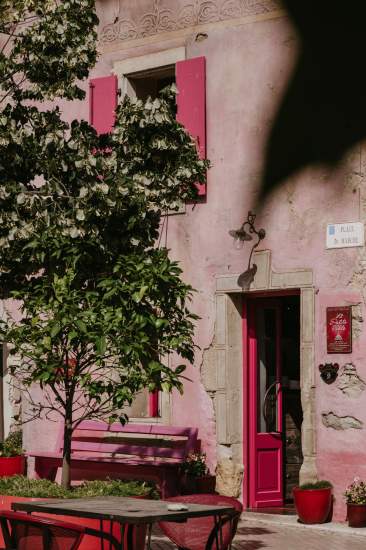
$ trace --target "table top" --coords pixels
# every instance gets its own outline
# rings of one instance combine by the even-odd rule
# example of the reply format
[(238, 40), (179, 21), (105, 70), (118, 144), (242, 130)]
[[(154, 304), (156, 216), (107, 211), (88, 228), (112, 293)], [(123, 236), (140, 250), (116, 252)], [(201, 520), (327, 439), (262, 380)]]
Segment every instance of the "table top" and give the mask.
[(234, 508), (227, 506), (219, 506), (184, 503), (189, 510), (173, 511), (168, 510), (169, 501), (140, 499), (121, 497), (94, 497), (92, 498), (68, 499), (52, 499), (41, 501), (14, 502), (12, 506), (13, 510), (19, 510), (29, 512), (38, 512), (50, 514), (73, 516), (117, 521), (123, 523), (139, 524), (146, 523), (153, 523), (159, 521), (185, 521), (189, 518), (228, 514), (235, 512)]

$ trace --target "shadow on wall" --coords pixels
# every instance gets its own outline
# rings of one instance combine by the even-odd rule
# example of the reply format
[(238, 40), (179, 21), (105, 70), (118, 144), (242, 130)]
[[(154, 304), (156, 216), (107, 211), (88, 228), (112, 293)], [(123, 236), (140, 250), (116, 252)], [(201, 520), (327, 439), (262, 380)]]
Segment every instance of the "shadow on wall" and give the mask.
[(366, 3), (358, 0), (351, 0), (346, 4), (342, 2), (319, 2), (319, 0), (307, 0), (303, 3), (296, 0), (282, 0), (299, 33), (301, 46), (298, 62), (275, 120), (267, 148), (266, 164), (262, 188), (262, 197), (267, 194), (280, 182), (309, 164), (336, 164), (353, 145), (366, 137), (366, 72), (364, 68), (364, 23), (366, 19)]

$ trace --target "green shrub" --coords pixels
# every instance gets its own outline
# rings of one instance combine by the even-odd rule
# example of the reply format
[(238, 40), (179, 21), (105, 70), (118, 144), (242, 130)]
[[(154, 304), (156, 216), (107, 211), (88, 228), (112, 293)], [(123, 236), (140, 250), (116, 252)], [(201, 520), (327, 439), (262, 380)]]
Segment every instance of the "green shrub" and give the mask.
[(24, 452), (22, 446), (22, 431), (18, 430), (20, 431), (11, 432), (5, 440), (0, 445), (0, 456), (5, 457), (10, 457), (22, 455)]
[(73, 494), (79, 497), (110, 496), (119, 496), (123, 497), (134, 496), (154, 496), (156, 490), (154, 486), (145, 482), (114, 480), (106, 479), (108, 480), (97, 480), (84, 482), (82, 485), (72, 490)]
[(311, 490), (318, 489), (331, 488), (333, 487), (331, 483), (329, 481), (325, 480), (318, 480), (320, 481), (306, 483), (302, 484), (299, 488), (303, 490)]
[(208, 474), (208, 469), (206, 463), (206, 453), (196, 452), (194, 453), (190, 453), (182, 464), (182, 471), (187, 474), (193, 477), (200, 477)]
[(63, 489), (57, 484), (45, 479), (29, 479), (20, 475), (8, 477), (0, 477), (0, 494), (5, 495), (40, 498), (66, 498), (69, 496), (68, 492)]
[(144, 496), (156, 498), (157, 493), (154, 485), (145, 482), (117, 480), (109, 480), (85, 481), (82, 485), (68, 490), (64, 489), (59, 485), (51, 481), (44, 479), (29, 479), (23, 476), (17, 475), (18, 476), (4, 477), (0, 478), (0, 495), (7, 495), (23, 497), (42, 498), (81, 498), (101, 496), (121, 496), (125, 497), (132, 496)]

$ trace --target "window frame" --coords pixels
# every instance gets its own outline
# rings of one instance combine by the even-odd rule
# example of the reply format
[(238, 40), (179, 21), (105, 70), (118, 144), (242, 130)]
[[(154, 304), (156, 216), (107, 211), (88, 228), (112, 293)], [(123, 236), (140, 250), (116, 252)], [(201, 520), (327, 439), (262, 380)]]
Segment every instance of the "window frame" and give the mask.
[(186, 50), (184, 46), (135, 57), (130, 57), (120, 61), (116, 61), (113, 65), (112, 73), (116, 75), (118, 79), (118, 84), (122, 99), (126, 94), (130, 97), (137, 97), (129, 79), (134, 74), (152, 70), (171, 65), (175, 65), (177, 62), (186, 60)]
[[(118, 79), (118, 87), (120, 91), (119, 102), (123, 99), (125, 95), (133, 98), (137, 97), (135, 91), (129, 79), (135, 74), (157, 70), (160, 68), (172, 65), (176, 65), (177, 62), (186, 60), (186, 50), (185, 46), (179, 47), (135, 57), (129, 57), (125, 59), (114, 62), (112, 70), (112, 74), (116, 75)], [(170, 424), (171, 414), (171, 395), (164, 392), (159, 392), (157, 403), (153, 404), (154, 397), (149, 395), (149, 414), (154, 406), (156, 406), (161, 415), (155, 416), (141, 417), (135, 418), (131, 417), (130, 421), (137, 423), (161, 423)], [(180, 214), (185, 213), (185, 204), (182, 204), (182, 209), (177, 212), (171, 214)]]

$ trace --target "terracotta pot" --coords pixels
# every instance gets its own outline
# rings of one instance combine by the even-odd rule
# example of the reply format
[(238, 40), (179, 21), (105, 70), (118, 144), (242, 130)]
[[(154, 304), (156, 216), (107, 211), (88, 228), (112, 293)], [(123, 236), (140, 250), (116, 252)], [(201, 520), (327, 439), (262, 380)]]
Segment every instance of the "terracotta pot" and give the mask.
[[(34, 514), (46, 517), (95, 529), (100, 531), (100, 521), (92, 519), (75, 517), (50, 514)], [(0, 495), (0, 509), (5, 510), (12, 510), (11, 506), (13, 502), (17, 502), (47, 500), (43, 498), (15, 497), (15, 496)], [(145, 525), (140, 525), (135, 527), (134, 536), (134, 548), (137, 550), (144, 550), (147, 528)], [(78, 550), (100, 550), (103, 548), (101, 540), (90, 536), (85, 536)], [(120, 540), (120, 525), (114, 522), (112, 526), (112, 531), (117, 540)], [(109, 533), (111, 528), (111, 522), (107, 521), (103, 521), (103, 531)], [(0, 532), (0, 548), (5, 546), (3, 539), (1, 529)], [(109, 546), (107, 542), (104, 543), (104, 548)]]
[(206, 494), (210, 494), (215, 493), (216, 480), (216, 476), (210, 475), (207, 475), (196, 478), (196, 483), (197, 493)]
[(293, 490), (294, 499), (297, 512), (300, 521), (305, 524), (325, 523), (329, 518), (332, 504), (332, 488), (312, 489), (301, 489), (296, 486)]
[(215, 492), (216, 477), (212, 475), (206, 475), (198, 477), (193, 476), (188, 474), (183, 474), (180, 481), (180, 492), (182, 495), (197, 494), (207, 494)]
[(180, 494), (185, 495), (193, 494), (197, 493), (197, 484), (196, 482), (197, 478), (186, 473), (184, 474), (183, 474), (180, 480)]
[(0, 477), (4, 477), (24, 474), (25, 468), (25, 456), (15, 456), (13, 457), (0, 457)]
[(351, 527), (366, 527), (366, 504), (357, 504), (347, 503), (347, 513), (348, 525)]

